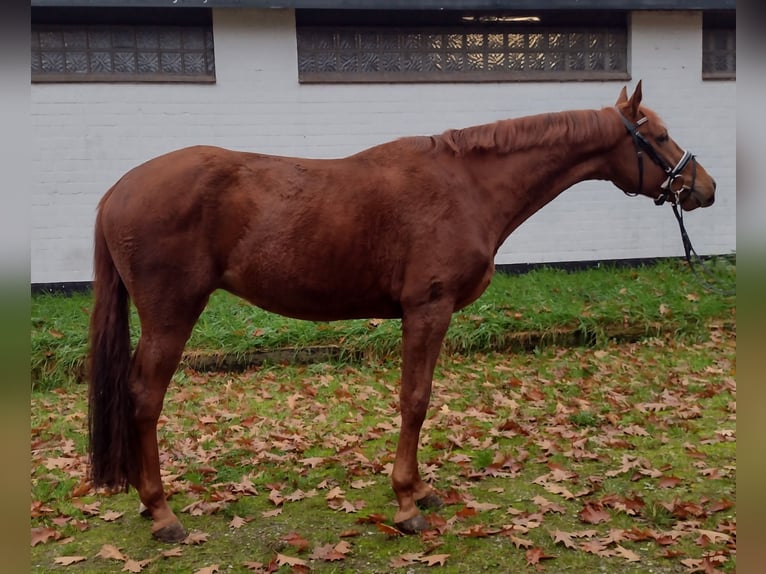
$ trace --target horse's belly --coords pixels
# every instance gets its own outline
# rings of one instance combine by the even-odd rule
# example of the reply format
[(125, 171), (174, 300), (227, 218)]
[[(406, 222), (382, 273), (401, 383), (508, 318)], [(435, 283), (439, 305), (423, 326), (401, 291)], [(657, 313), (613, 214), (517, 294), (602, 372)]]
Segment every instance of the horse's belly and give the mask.
[(372, 288), (368, 285), (356, 287), (350, 278), (345, 281), (329, 276), (311, 282), (290, 280), (270, 281), (261, 277), (248, 282), (240, 280), (224, 279), (223, 288), (239, 296), (262, 309), (281, 315), (304, 320), (327, 321), (364, 318), (392, 318), (401, 317), (401, 304), (393, 297), (380, 288)]

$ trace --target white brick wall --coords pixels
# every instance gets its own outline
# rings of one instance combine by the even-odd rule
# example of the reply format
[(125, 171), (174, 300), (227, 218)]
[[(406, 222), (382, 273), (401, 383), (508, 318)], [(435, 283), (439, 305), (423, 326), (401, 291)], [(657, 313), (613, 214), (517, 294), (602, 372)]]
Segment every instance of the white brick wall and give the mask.
[[(128, 169), (156, 155), (185, 146), (203, 143), (251, 151), (313, 157), (338, 157), (404, 135), (440, 133), (448, 129), (540, 112), (612, 105), (622, 86), (622, 82), (374, 85), (298, 85), (293, 11), (285, 10), (214, 10), (214, 24), (217, 82), (211, 85), (134, 84), (33, 84), (31, 89), (35, 180), (32, 196), (31, 264), (33, 283), (91, 280), (92, 228), (96, 204), (105, 191)], [(632, 14), (630, 57), (632, 78), (629, 90), (642, 78), (645, 102), (664, 118), (675, 140), (695, 153), (719, 184), (715, 206), (688, 214), (686, 222), (698, 253), (732, 253), (735, 249), (735, 82), (701, 81), (701, 14), (697, 12), (640, 12)], [(669, 207), (657, 208), (646, 198), (628, 198), (609, 184), (589, 181), (567, 191), (514, 232), (498, 254), (497, 263), (568, 261), (682, 255), (680, 238)]]

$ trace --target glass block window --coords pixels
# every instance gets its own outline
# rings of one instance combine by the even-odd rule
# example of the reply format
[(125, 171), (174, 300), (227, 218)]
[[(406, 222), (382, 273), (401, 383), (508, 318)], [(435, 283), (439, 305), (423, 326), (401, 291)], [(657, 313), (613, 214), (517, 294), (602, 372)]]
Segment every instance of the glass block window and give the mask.
[(704, 12), (703, 17), (703, 42), (702, 69), (703, 79), (736, 79), (736, 20), (734, 11), (723, 11), (721, 12)]
[(627, 79), (627, 17), (621, 12), (576, 13), (544, 12), (537, 14), (472, 14), (419, 11), (401, 12), (346, 11), (342, 12), (299, 10), (296, 14), (299, 78), (301, 82), (472, 82)]
[(215, 82), (215, 68), (211, 17), (209, 10), (132, 10), (128, 12), (111, 8), (78, 10), (69, 8), (67, 12), (40, 10), (32, 13), (31, 44), (31, 75), (34, 82)]

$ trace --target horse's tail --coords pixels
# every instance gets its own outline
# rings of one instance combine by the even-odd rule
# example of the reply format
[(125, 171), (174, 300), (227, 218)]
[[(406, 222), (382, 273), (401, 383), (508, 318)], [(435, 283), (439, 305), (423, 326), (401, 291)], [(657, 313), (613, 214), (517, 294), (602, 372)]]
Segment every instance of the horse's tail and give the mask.
[(110, 488), (128, 490), (130, 478), (139, 469), (137, 435), (134, 419), (134, 402), (129, 389), (129, 378), (131, 367), (131, 351), (129, 321), (129, 296), (125, 285), (117, 270), (103, 233), (102, 212), (103, 200), (96, 216), (94, 260), (94, 306), (90, 321), (89, 344), (89, 413), (88, 417), (90, 476), (93, 486), (105, 486)]

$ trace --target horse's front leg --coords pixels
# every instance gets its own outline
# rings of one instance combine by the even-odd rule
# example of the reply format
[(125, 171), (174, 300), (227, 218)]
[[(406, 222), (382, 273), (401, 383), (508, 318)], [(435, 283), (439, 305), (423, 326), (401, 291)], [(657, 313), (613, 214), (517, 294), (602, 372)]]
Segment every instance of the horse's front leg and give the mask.
[(417, 453), (421, 428), (429, 405), (434, 370), (443, 339), (450, 321), (453, 306), (443, 303), (425, 305), (412, 310), (405, 310), (402, 325), (402, 375), (400, 395), (401, 428), (391, 480), (398, 502), (399, 508), (395, 516), (395, 524), (403, 533), (412, 534), (427, 529), (427, 524), (417, 507), (441, 507), (441, 501), (421, 478), (418, 469)]

